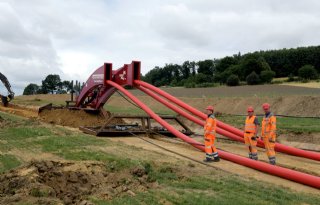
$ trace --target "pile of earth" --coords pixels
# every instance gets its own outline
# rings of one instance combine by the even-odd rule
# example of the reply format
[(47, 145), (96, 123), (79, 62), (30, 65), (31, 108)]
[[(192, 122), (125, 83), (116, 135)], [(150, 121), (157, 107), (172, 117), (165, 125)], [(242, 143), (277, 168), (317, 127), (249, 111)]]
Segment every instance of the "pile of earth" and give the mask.
[(36, 118), (38, 114), (38, 112), (36, 108), (31, 106), (26, 106), (20, 105), (10, 104), (6, 107), (0, 105), (0, 111), (10, 113), (16, 115), (22, 116), (23, 117), (32, 118)]
[[(46, 122), (54, 124), (57, 124), (65, 126), (75, 127), (77, 128), (81, 126), (100, 126), (105, 124), (107, 120), (108, 119), (101, 114), (96, 114), (87, 112), (83, 110), (79, 110), (59, 109), (54, 109), (52, 110), (43, 110), (39, 115), (40, 120)], [(123, 121), (120, 119), (115, 119), (111, 120), (110, 124), (123, 124)], [(110, 113), (108, 113), (108, 116), (110, 116)]]
[(0, 176), (0, 204), (12, 204), (23, 201), (24, 203), (37, 204), (72, 204), (89, 205), (94, 204), (89, 201), (89, 196), (101, 200), (110, 200), (114, 198), (126, 195), (131, 196), (135, 196), (136, 192), (143, 192), (150, 188), (154, 188), (159, 185), (155, 182), (149, 182), (147, 172), (144, 167), (140, 166), (116, 172), (111, 170), (109, 164), (86, 162), (70, 162), (48, 161), (33, 161), (27, 165), (13, 170)]

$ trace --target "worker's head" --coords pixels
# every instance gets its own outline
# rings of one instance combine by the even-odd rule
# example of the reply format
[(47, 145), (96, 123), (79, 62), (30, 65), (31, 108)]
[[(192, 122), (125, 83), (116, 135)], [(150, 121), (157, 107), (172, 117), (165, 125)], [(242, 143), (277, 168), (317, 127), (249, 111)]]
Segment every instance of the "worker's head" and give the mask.
[(206, 109), (206, 114), (212, 114), (214, 111), (214, 107), (212, 106), (207, 106)]
[(265, 102), (262, 106), (263, 109), (265, 113), (269, 113), (270, 111), (270, 104), (266, 103)]
[(247, 108), (248, 116), (252, 116), (254, 112), (254, 110), (252, 106), (250, 106)]

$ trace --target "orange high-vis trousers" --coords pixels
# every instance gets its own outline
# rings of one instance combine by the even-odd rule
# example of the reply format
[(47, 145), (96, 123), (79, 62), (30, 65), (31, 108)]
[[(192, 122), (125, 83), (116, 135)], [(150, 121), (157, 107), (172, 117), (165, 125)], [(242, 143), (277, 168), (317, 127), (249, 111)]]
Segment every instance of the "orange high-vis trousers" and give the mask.
[(271, 140), (270, 141), (268, 137), (263, 137), (263, 142), (264, 142), (267, 155), (270, 159), (270, 157), (275, 157), (275, 152), (274, 148), (275, 146), (275, 142)]
[(250, 138), (254, 137), (254, 133), (244, 133), (244, 137), (245, 145), (247, 146), (249, 153), (257, 153), (257, 140), (253, 140)]
[(207, 157), (217, 157), (218, 155), (218, 153), (216, 147), (214, 146), (215, 136), (210, 134), (206, 134), (208, 135), (205, 135), (205, 152)]

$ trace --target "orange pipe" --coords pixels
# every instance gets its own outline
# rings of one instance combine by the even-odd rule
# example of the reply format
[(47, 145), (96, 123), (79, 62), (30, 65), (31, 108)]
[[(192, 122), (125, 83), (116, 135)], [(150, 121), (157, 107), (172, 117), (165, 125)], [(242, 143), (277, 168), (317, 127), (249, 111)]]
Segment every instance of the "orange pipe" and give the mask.
[[(206, 115), (198, 110), (189, 105), (174, 97), (158, 88), (147, 83), (142, 81), (136, 80), (134, 82), (135, 84), (143, 86), (157, 93), (166, 98), (172, 102), (180, 106), (190, 112), (203, 119), (206, 119)], [(276, 151), (285, 153), (296, 156), (303, 157), (315, 160), (320, 161), (320, 155), (319, 153), (303, 150), (288, 146), (278, 143), (276, 143), (275, 148)], [(219, 134), (224, 133), (223, 135), (232, 139), (243, 142), (243, 132), (226, 124), (219, 121), (218, 121), (217, 125), (221, 129)], [(258, 146), (264, 148), (264, 144), (262, 140), (258, 140)], [(231, 128), (233, 129), (224, 129), (227, 127)], [(237, 134), (238, 138), (234, 136)], [(241, 136), (242, 140), (239, 138)], [(229, 135), (232, 134), (233, 132), (233, 135)], [(234, 131), (237, 130), (237, 132)]]
[[(288, 169), (272, 165), (262, 162), (253, 160), (243, 157), (239, 156), (220, 150), (219, 149), (219, 154), (221, 158), (230, 161), (255, 169), (277, 176), (297, 182), (303, 184), (314, 187), (320, 189), (320, 177), (315, 176)], [(161, 118), (148, 107), (132, 94), (116, 83), (107, 79), (106, 83), (114, 87), (119, 90), (126, 95), (134, 102), (139, 106), (148, 114), (160, 124), (171, 132), (177, 137), (181, 139), (195, 147), (203, 151), (204, 151), (204, 145), (192, 139), (180, 132), (173, 128), (169, 123), (165, 121)]]

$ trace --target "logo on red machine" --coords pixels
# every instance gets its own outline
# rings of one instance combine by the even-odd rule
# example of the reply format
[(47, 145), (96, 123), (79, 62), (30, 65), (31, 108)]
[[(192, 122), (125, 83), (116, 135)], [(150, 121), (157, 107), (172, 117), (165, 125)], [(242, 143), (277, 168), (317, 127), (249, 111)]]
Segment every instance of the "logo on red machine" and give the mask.
[(104, 75), (102, 74), (93, 74), (92, 77), (92, 81), (93, 79), (94, 83), (102, 83), (104, 78)]
[(125, 70), (121, 73), (123, 74), (119, 74), (120, 79), (122, 80), (126, 80), (126, 71)]

